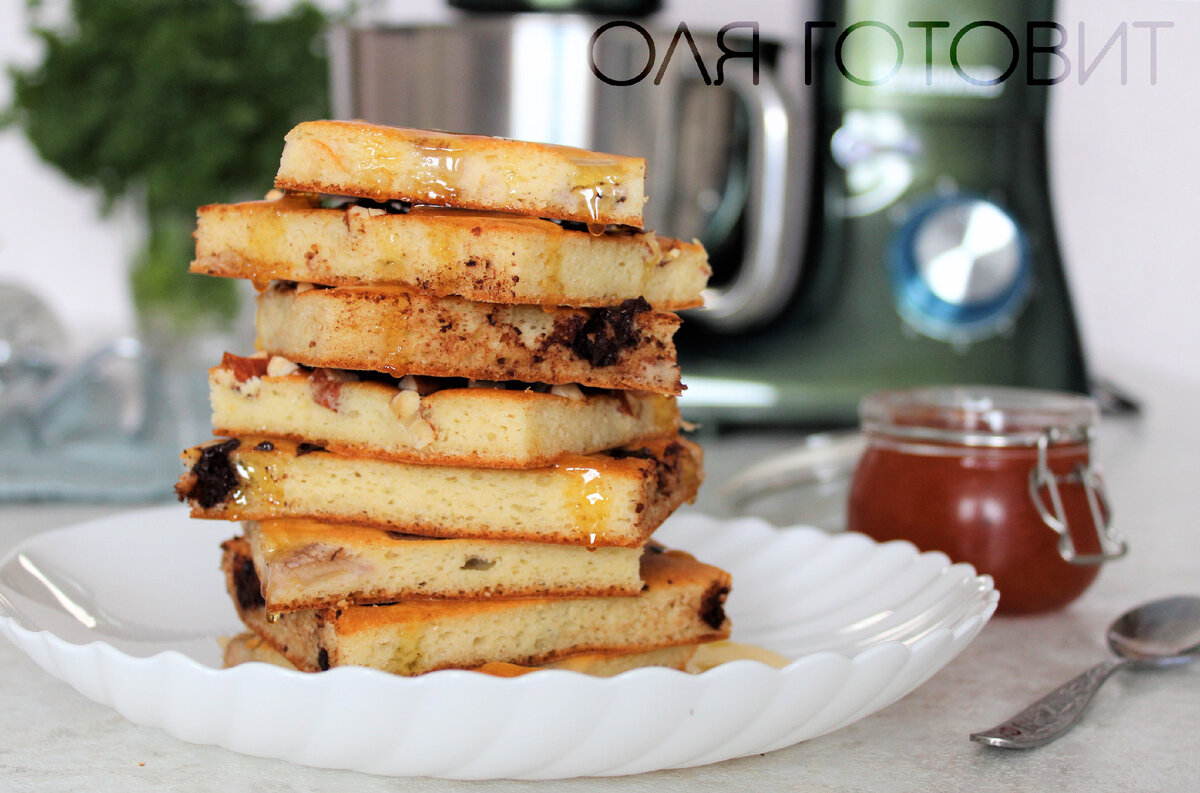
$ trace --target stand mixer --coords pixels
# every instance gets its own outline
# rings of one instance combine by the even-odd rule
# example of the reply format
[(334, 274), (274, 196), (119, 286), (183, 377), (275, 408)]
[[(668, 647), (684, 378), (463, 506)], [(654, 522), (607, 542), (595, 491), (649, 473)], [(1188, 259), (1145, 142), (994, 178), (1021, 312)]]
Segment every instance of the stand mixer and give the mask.
[[(1047, 88), (1026, 76), (1054, 70), (1052, 60), (1025, 49), (1026, 22), (1052, 20), (1052, 2), (1001, 3), (978, 0), (899, 2), (850, 0), (827, 7), (820, 19), (837, 21), (818, 46), (819, 117), (815, 145), (819, 184), (808, 249), (796, 288), (776, 318), (749, 331), (728, 333), (687, 323), (680, 335), (681, 359), (690, 389), (680, 403), (690, 418), (725, 424), (764, 423), (852, 425), (859, 398), (874, 390), (932, 383), (993, 384), (1082, 392), (1088, 387), (1084, 356), (1064, 276), (1050, 196), (1046, 126)], [(932, 30), (908, 25), (920, 20), (944, 20), (949, 26)], [(1015, 33), (1021, 43), (1016, 47), (995, 24)]]

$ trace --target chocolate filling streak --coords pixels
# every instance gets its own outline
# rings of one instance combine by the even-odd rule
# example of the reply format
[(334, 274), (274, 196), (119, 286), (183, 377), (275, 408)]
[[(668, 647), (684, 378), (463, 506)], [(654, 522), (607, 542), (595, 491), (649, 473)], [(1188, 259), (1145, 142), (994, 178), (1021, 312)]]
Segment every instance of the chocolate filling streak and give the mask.
[(613, 459), (625, 459), (632, 458), (649, 460), (655, 463), (655, 473), (657, 486), (660, 492), (665, 492), (671, 480), (678, 468), (682, 447), (677, 443), (672, 443), (664, 447), (660, 457), (655, 456), (653, 452), (647, 447), (632, 448), (615, 448), (602, 453)]
[(726, 618), (723, 605), (729, 589), (714, 583), (706, 592), (701, 601), (699, 616), (705, 623), (715, 630), (720, 629)]
[[(328, 378), (330, 372), (338, 372), (342, 383), (355, 381), (374, 382), (394, 387), (404, 375), (365, 370), (348, 370), (324, 369), (298, 365), (297, 371), (313, 379)], [(266, 376), (267, 358), (248, 358), (225, 352), (222, 367), (231, 371), (239, 383), (254, 377)], [(415, 382), (418, 392), (422, 397), (443, 390), (468, 388), (472, 381), (465, 377), (440, 377), (420, 375), (409, 375)], [(530, 391), (538, 393), (552, 393), (553, 384), (513, 380), (489, 381), (489, 387), (510, 391)], [(624, 403), (625, 391), (621, 390), (575, 384), (585, 396), (601, 395), (621, 398), (624, 411), (629, 409)]]
[(231, 439), (221, 443), (206, 447), (202, 450), (198, 459), (191, 469), (191, 475), (175, 488), (180, 501), (193, 500), (202, 507), (207, 509), (224, 502), (226, 498), (238, 485), (238, 476), (229, 458), (229, 454), (240, 446), (240, 440)]
[[(378, 201), (364, 197), (342, 196), (330, 194), (321, 194), (318, 199), (320, 207), (331, 209), (344, 209), (353, 206), (381, 210), (389, 214), (408, 214), (412, 209), (413, 203), (397, 199)], [(542, 218), (567, 230), (580, 232), (591, 233), (590, 224), (586, 222), (551, 218)], [(641, 229), (634, 226), (618, 224), (608, 224), (605, 229), (605, 233), (630, 235), (642, 233)], [(625, 196), (620, 196), (615, 203), (620, 204), (627, 200)]]
[(586, 315), (574, 314), (556, 323), (554, 331), (546, 341), (546, 346), (557, 344), (568, 347), (576, 355), (597, 367), (604, 367), (616, 364), (622, 351), (638, 345), (642, 340), (635, 323), (636, 316), (651, 310), (650, 304), (642, 297), (627, 299), (616, 306), (593, 309)]
[(243, 611), (250, 611), (261, 608), (265, 608), (265, 600), (262, 594), (260, 580), (253, 562), (250, 558), (239, 555), (234, 561), (232, 568), (234, 592), (239, 608)]
[(396, 199), (392, 199), (385, 201), (377, 201), (369, 198), (361, 197), (340, 196), (327, 194), (322, 194), (319, 199), (320, 206), (324, 208), (347, 208), (351, 206), (358, 206), (370, 209), (379, 209), (391, 214), (408, 214), (412, 207), (412, 203)]
[(637, 459), (655, 460), (657, 459), (653, 453), (649, 448), (643, 446), (638, 448), (619, 448), (611, 449), (605, 452), (606, 455), (615, 460), (632, 458)]

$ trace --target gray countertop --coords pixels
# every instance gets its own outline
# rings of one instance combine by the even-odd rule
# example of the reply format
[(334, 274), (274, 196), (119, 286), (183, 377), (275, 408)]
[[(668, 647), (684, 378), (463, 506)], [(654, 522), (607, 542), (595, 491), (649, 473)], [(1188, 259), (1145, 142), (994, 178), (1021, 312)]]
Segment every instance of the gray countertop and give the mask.
[[(0, 642), (0, 791), (288, 791), (527, 790), (699, 791), (703, 790), (908, 791), (1146, 791), (1194, 789), (1200, 776), (1200, 664), (1166, 671), (1119, 673), (1102, 691), (1078, 728), (1052, 745), (1027, 753), (990, 750), (967, 741), (967, 733), (993, 725), (1107, 654), (1102, 633), (1112, 617), (1140, 601), (1168, 594), (1200, 591), (1200, 427), (1196, 409), (1200, 389), (1146, 379), (1128, 382), (1147, 403), (1141, 419), (1108, 419), (1102, 426), (1099, 452), (1119, 526), (1131, 541), (1130, 556), (1105, 568), (1096, 584), (1078, 601), (1063, 611), (1039, 617), (994, 618), (970, 647), (917, 691), (878, 713), (833, 734), (772, 753), (699, 768), (612, 779), (584, 779), (539, 783), (505, 781), (470, 783), (423, 779), (391, 779), (301, 767), (179, 741), (159, 730), (133, 725), (109, 708), (97, 705), (47, 674), (7, 642)], [(722, 481), (770, 452), (789, 448), (797, 439), (777, 434), (721, 436), (705, 443), (710, 483), (696, 508), (719, 512), (715, 493)], [(30, 505), (0, 507), (0, 553), (39, 531), (121, 511), (114, 507)]]

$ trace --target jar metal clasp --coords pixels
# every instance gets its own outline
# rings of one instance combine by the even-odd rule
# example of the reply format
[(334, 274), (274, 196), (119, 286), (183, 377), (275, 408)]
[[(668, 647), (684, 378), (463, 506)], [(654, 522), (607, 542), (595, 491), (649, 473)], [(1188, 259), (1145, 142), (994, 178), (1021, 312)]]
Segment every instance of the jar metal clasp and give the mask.
[[(1103, 484), (1090, 463), (1077, 463), (1071, 472), (1060, 476), (1051, 470), (1048, 460), (1050, 446), (1062, 437), (1058, 428), (1048, 428), (1040, 434), (1037, 444), (1037, 466), (1029, 474), (1029, 490), (1030, 496), (1042, 519), (1058, 536), (1058, 551), (1065, 561), (1078, 565), (1098, 565), (1124, 556), (1128, 550), (1127, 541), (1112, 526), (1111, 511), (1103, 490)], [(1078, 484), (1084, 488), (1089, 508), (1092, 524), (1100, 543), (1100, 553), (1078, 554), (1071, 535), (1059, 488), (1059, 484)], [(1049, 508), (1042, 496), (1043, 488), (1048, 492)], [(1086, 440), (1091, 443), (1092, 433), (1089, 429)]]

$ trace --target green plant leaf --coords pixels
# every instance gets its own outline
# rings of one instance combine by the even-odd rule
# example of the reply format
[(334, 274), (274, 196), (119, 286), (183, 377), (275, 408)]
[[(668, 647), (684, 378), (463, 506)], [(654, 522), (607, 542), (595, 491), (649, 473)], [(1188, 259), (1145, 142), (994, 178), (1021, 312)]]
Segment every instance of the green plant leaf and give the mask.
[[(303, 2), (278, 18), (261, 18), (242, 0), (71, 0), (69, 25), (60, 28), (34, 27), (45, 48), (41, 63), (27, 69), (9, 67), (14, 89), (12, 105), (0, 113), (0, 122), (21, 127), (39, 155), (74, 181), (100, 191), (108, 208), (118, 198), (143, 195), (151, 233), (135, 270), (134, 294), (139, 308), (180, 305), (180, 317), (232, 315), (233, 295), (230, 284), (187, 274), (194, 210), (199, 205), (261, 196), (271, 185), (286, 131), (299, 121), (328, 115), (327, 64), (321, 45), (327, 17), (315, 7)], [(30, 18), (35, 17), (41, 3), (30, 2)]]

